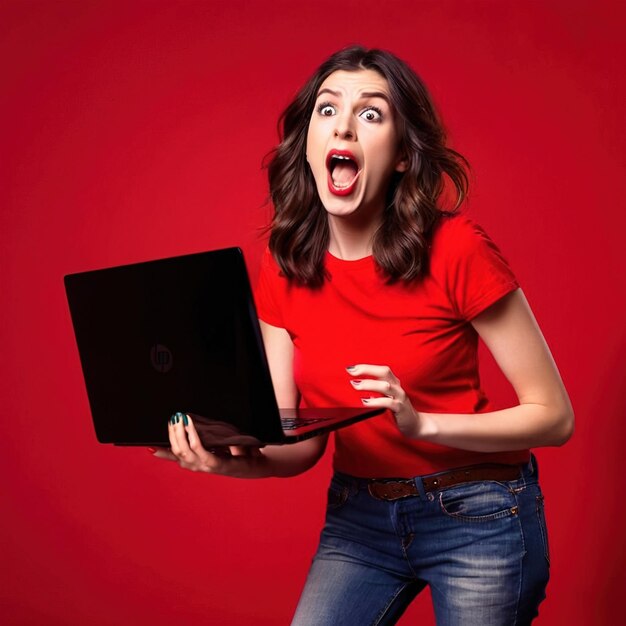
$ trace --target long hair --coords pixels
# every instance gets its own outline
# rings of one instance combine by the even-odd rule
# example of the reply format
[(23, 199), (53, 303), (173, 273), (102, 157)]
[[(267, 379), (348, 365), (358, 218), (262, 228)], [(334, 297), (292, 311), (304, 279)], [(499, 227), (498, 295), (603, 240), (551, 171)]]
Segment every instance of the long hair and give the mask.
[[(270, 226), (269, 248), (284, 274), (290, 281), (315, 288), (322, 285), (325, 279), (324, 258), (329, 242), (329, 229), (326, 213), (318, 195), (314, 179), (306, 158), (306, 149), (308, 126), (320, 86), (329, 75), (338, 70), (354, 71), (362, 69), (375, 70), (387, 80), (400, 140), (399, 150), (406, 158), (408, 166), (406, 172), (393, 174), (387, 194), (385, 212), (382, 224), (373, 237), (373, 257), (389, 282), (412, 281), (427, 271), (429, 242), (436, 223), (443, 214), (450, 214), (457, 210), (467, 195), (469, 165), (464, 157), (446, 145), (446, 134), (430, 95), (422, 81), (406, 63), (387, 51), (354, 46), (336, 52), (323, 63), (301, 89), (279, 118), (280, 143), (269, 155), (267, 166), (271, 201), (275, 211)], [(439, 205), (448, 183), (452, 183), (456, 198), (449, 211)]]

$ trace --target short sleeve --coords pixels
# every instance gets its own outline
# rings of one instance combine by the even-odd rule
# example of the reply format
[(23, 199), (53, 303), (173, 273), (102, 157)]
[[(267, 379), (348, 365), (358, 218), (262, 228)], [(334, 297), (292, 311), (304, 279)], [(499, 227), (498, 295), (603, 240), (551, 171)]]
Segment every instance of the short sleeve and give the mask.
[(268, 247), (264, 252), (261, 262), (260, 272), (255, 291), (255, 302), (259, 318), (263, 321), (273, 326), (284, 328), (284, 323), (280, 303), (281, 299), (280, 295), (284, 287), (285, 279), (280, 276), (279, 268), (272, 255)]
[(507, 261), (499, 249), (480, 226), (465, 217), (458, 216), (446, 219), (434, 237), (431, 259), (452, 306), (461, 319), (470, 320), (475, 317), (504, 296), (518, 288), (519, 284)]

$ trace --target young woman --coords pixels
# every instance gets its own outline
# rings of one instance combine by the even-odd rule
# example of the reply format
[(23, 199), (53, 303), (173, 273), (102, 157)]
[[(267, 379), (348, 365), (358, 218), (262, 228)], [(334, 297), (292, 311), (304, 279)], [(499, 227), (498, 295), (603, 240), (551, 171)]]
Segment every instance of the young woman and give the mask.
[[(445, 145), (445, 134), (425, 86), (406, 64), (388, 52), (352, 47), (332, 55), (304, 86), (282, 116), (283, 137), (269, 164), (270, 190), (275, 212), (256, 296), (266, 349), (280, 407), (363, 404), (388, 409), (384, 414), (336, 432), (333, 480), (329, 490), (326, 524), (293, 623), (299, 625), (393, 624), (423, 587), (430, 586), (438, 625), (528, 625), (536, 615), (548, 578), (548, 545), (536, 464), (529, 448), (564, 444), (574, 429), (572, 408), (557, 369), (516, 278), (495, 245), (477, 225), (455, 213), (467, 193), (465, 159)], [(231, 457), (216, 456), (203, 449), (192, 421), (173, 420), (169, 424), (171, 451), (160, 450), (156, 455), (176, 461), (184, 468), (241, 477), (291, 476), (311, 468), (324, 452), (326, 437), (289, 446), (258, 449), (233, 448)], [(493, 411), (479, 384), (477, 338), (481, 337), (517, 393), (519, 404), (504, 410)], [(456, 197), (453, 211), (442, 210), (443, 198), (451, 189)]]

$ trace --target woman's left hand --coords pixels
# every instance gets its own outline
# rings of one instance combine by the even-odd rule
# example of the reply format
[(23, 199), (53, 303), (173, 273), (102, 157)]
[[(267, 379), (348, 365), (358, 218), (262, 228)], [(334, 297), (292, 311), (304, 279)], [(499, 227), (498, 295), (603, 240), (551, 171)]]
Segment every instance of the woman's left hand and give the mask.
[(423, 427), (423, 420), (418, 412), (413, 407), (399, 380), (388, 366), (365, 364), (357, 364), (346, 368), (349, 374), (353, 377), (350, 382), (354, 389), (360, 392), (375, 392), (382, 395), (369, 395), (361, 396), (361, 401), (365, 406), (389, 409), (394, 415), (399, 429), (406, 437), (417, 438), (422, 435)]

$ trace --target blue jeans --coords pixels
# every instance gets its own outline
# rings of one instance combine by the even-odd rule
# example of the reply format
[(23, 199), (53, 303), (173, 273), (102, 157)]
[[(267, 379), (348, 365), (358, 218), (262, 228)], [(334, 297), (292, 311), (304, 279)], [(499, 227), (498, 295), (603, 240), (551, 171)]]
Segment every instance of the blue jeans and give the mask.
[(421, 478), (414, 478), (420, 495), (389, 502), (376, 499), (368, 493), (366, 480), (335, 473), (330, 486), (325, 527), (291, 626), (358, 626), (394, 624), (419, 592), (429, 584), (438, 626), (507, 626), (531, 624), (544, 597), (549, 575), (549, 555), (542, 496), (538, 481), (535, 457), (522, 469), (518, 480), (503, 483), (494, 481), (472, 482), (426, 493)]

